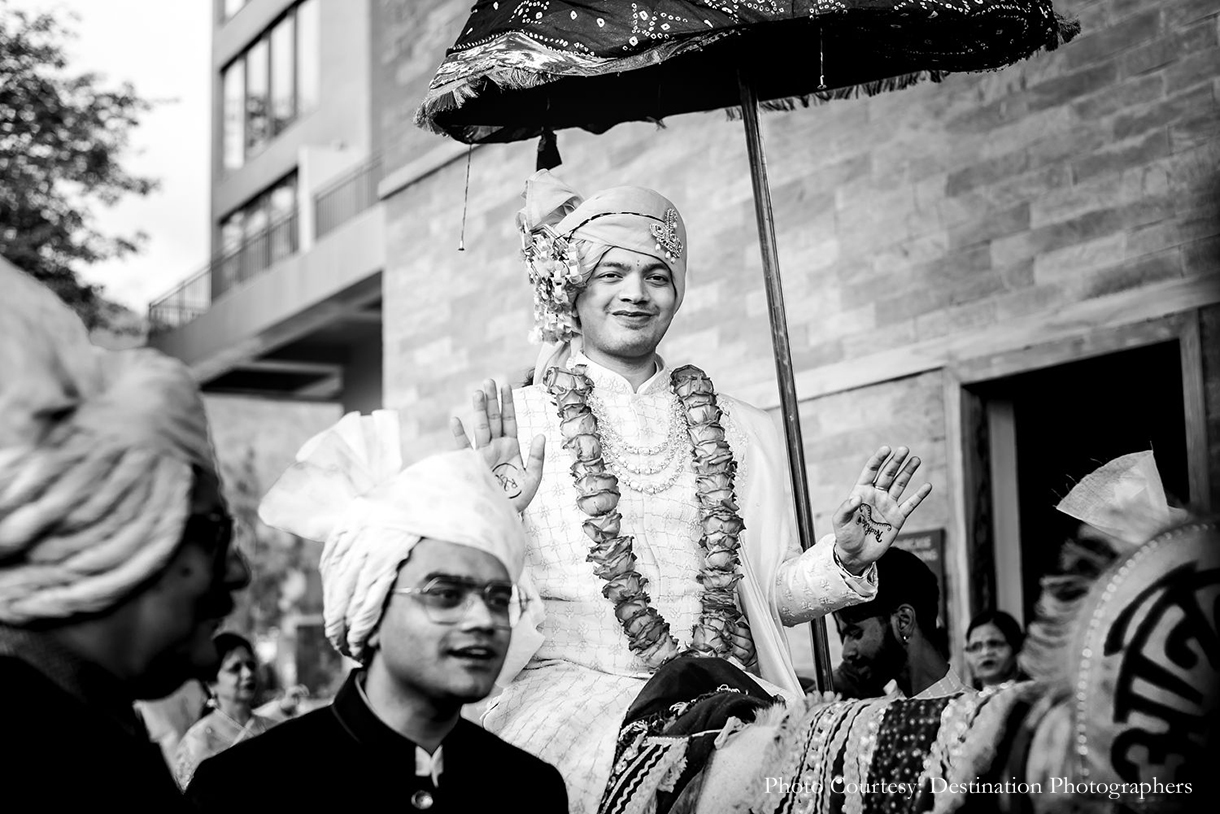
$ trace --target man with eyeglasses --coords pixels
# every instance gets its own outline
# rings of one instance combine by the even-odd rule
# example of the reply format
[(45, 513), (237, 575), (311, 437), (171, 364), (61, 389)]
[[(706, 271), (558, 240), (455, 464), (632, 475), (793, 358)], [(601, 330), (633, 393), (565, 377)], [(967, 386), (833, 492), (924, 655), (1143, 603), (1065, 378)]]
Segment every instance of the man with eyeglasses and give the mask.
[(336, 810), (363, 802), (391, 802), (397, 811), (494, 811), (510, 801), (529, 811), (567, 813), (566, 787), (556, 769), (459, 716), (463, 706), (486, 698), (503, 666), (513, 626), (527, 607), (515, 583), (522, 573), (526, 544), (519, 519), (490, 472), (474, 452), (440, 454), (402, 470), (396, 413), (381, 410), (366, 418), (353, 413), (303, 447), (296, 462), (264, 499), (259, 514), (271, 525), (326, 543), (321, 561), (326, 632), (338, 651), (359, 663), (330, 707), (316, 710), (202, 763), (186, 793), (203, 811)]
[(199, 391), (185, 365), (148, 349), (108, 352), (92, 345), (80, 320), (50, 291), (0, 260), (0, 543), (0, 682), (7, 702), (0, 751), (6, 810), (109, 810), (170, 812), (187, 808), (155, 744), (134, 711), (133, 701), (164, 697), (217, 658), (210, 638), (233, 607), (232, 592), (244, 586), (250, 575), (231, 543), (232, 521), (224, 506)]

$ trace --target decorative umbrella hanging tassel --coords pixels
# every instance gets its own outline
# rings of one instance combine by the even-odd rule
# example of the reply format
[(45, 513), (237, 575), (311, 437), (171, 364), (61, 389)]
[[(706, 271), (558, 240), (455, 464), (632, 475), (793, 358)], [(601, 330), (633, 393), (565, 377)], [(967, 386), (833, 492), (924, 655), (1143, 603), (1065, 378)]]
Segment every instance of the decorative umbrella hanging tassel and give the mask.
[(558, 149), (556, 133), (552, 130), (545, 130), (540, 137), (537, 150), (536, 170), (552, 170), (563, 162)]
[(464, 233), (466, 222), (469, 191), (469, 186), (471, 159), (473, 148), (473, 144), (468, 147), (466, 175), (465, 181), (462, 217), (458, 251), (462, 253), (465, 249), (464, 244)]

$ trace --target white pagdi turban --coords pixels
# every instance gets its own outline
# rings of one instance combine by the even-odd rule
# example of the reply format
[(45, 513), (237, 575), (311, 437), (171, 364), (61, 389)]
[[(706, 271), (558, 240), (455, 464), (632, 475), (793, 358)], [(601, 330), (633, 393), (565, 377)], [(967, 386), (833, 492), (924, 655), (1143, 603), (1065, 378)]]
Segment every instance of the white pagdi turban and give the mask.
[[(674, 204), (654, 190), (633, 186), (612, 187), (598, 192), (586, 199), (547, 170), (539, 170), (527, 180), (523, 196), (526, 202), (517, 215), (517, 227), (527, 245), (546, 227), (564, 239), (570, 239), (578, 246), (577, 261), (582, 278), (577, 287), (583, 288), (595, 268), (607, 252), (616, 247), (655, 257), (670, 269), (676, 296), (675, 311), (681, 306), (685, 294), (689, 249), (685, 224)], [(574, 298), (570, 304), (557, 303), (550, 294), (550, 284), (535, 290), (535, 318), (537, 338), (544, 342), (537, 359), (533, 381), (539, 384), (549, 366), (563, 366), (582, 346), (582, 337), (575, 318)], [(527, 266), (535, 262), (550, 267), (546, 258), (534, 261), (527, 257)], [(545, 279), (548, 274), (536, 267), (533, 272)]]
[(339, 652), (365, 664), (373, 651), (367, 644), (379, 625), (389, 592), (412, 548), (424, 537), (467, 546), (489, 553), (501, 562), (514, 582), (521, 578), (526, 542), (519, 518), (483, 460), (472, 450), (439, 454), (402, 469), (398, 414), (394, 411), (376, 411), (370, 416), (351, 413), (301, 447), (294, 462), (260, 504), (260, 517), (267, 524), (325, 544), (320, 564), (324, 596), (324, 619), (327, 636)]
[(0, 622), (18, 625), (108, 610), (166, 565), (178, 546), (189, 510), (194, 466), (215, 473), (215, 465), (199, 389), (184, 364), (149, 349), (109, 351), (91, 345), (83, 323), (52, 292), (0, 259)]

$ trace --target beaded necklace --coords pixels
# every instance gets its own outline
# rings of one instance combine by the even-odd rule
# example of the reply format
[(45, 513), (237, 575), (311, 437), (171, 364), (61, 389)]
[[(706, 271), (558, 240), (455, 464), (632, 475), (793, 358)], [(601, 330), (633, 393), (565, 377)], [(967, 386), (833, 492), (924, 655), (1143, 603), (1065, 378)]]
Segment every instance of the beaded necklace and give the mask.
[(735, 589), (740, 578), (739, 536), (744, 527), (734, 495), (735, 461), (719, 421), (722, 415), (711, 380), (697, 367), (686, 365), (671, 373), (671, 387), (679, 402), (685, 430), (691, 447), (702, 533), (699, 543), (704, 552), (704, 563), (697, 578), (703, 588), (700, 616), (686, 651), (682, 649), (644, 589), (649, 582), (636, 571), (632, 536), (621, 534), (619, 479), (606, 464), (608, 452), (601, 425), (589, 402), (594, 388), (584, 365), (576, 365), (571, 371), (551, 366), (543, 381), (558, 408), (563, 446), (573, 454), (571, 469), (577, 492), (577, 505), (589, 518), (582, 526), (592, 543), (587, 560), (595, 564), (594, 573), (607, 582), (602, 592), (614, 605), (614, 611), (628, 638), (631, 650), (653, 669), (680, 655), (727, 657), (733, 649), (730, 634), (749, 635), (747, 621), (736, 604)]

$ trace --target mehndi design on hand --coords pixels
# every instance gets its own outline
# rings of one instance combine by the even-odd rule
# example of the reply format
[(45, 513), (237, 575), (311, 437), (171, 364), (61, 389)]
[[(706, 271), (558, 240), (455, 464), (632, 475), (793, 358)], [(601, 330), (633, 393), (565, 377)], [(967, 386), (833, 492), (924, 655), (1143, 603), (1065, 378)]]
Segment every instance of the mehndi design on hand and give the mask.
[(864, 526), (865, 534), (873, 535), (878, 543), (880, 543), (884, 534), (893, 528), (892, 524), (879, 520), (875, 520), (872, 513), (873, 507), (868, 504), (862, 504), (859, 508), (860, 513), (856, 517), (857, 523)]
[(519, 496), (522, 491), (522, 472), (514, 464), (505, 462), (493, 468), (493, 474), (501, 484), (506, 496), (511, 500)]

